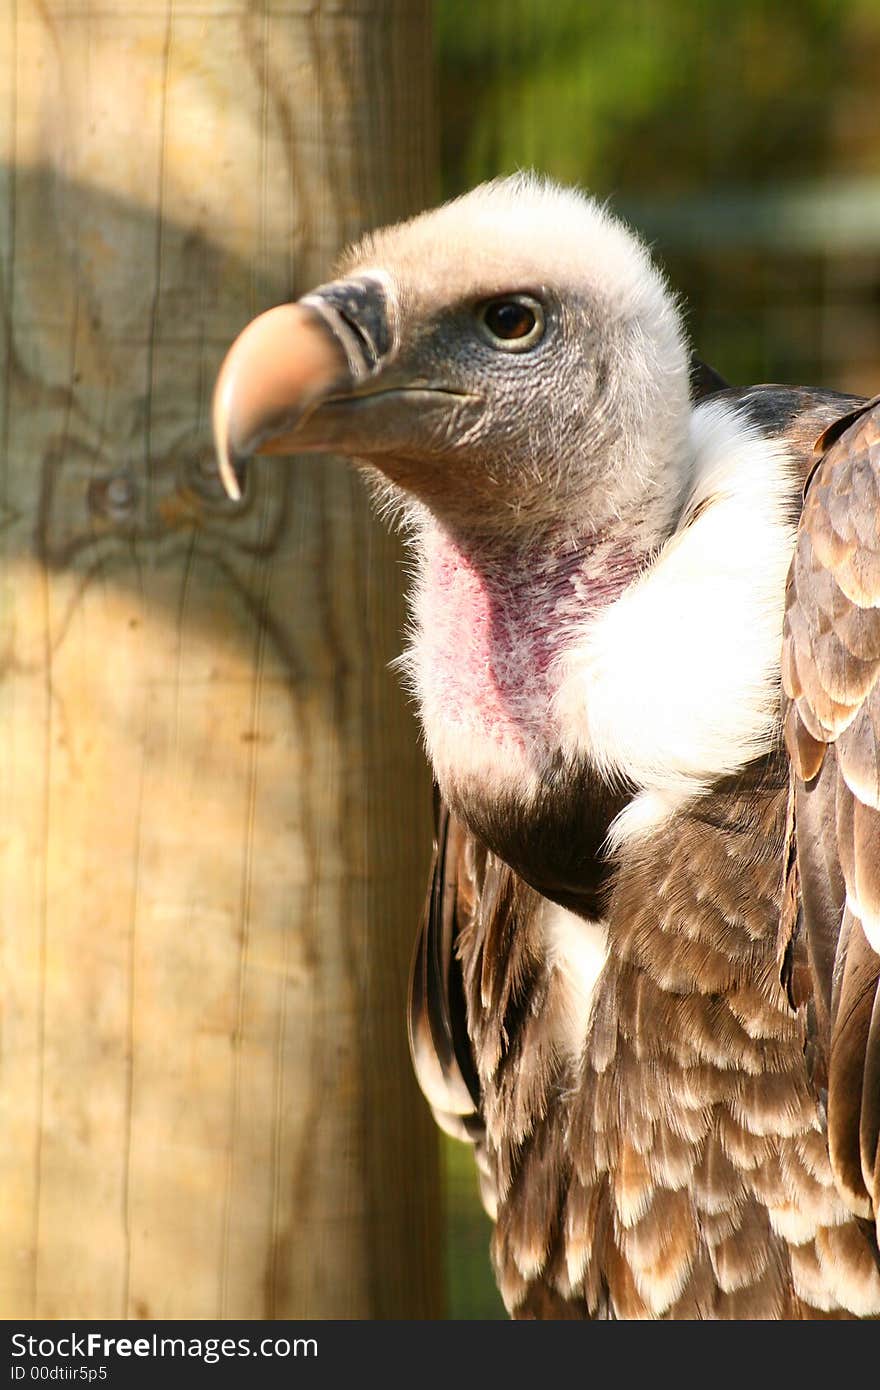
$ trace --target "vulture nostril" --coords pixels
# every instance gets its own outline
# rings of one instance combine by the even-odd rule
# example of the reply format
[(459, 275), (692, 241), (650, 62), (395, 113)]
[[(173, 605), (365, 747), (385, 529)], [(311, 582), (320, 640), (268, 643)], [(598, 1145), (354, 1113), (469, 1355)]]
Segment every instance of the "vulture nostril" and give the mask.
[(342, 307), (337, 303), (336, 308), (337, 312), (358, 343), (363, 353), (365, 363), (371, 373), (375, 372), (379, 363), (379, 355), (373, 342), (361, 324)]
[(301, 301), (325, 313), (328, 309), (336, 316), (337, 328), (344, 326), (343, 333), (348, 339), (349, 346), (358, 361), (352, 361), (351, 365), (358, 375), (374, 376), (392, 349), (392, 337), (389, 321), (389, 305), (387, 291), (372, 277), (330, 283), (319, 287)]

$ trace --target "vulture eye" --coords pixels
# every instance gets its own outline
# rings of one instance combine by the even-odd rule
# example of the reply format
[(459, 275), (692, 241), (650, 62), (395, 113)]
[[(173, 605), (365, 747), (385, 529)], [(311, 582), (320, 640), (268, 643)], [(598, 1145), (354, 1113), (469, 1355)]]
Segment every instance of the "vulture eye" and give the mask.
[(493, 347), (509, 351), (525, 351), (537, 344), (543, 336), (545, 328), (544, 312), (540, 302), (526, 295), (512, 295), (484, 302), (478, 309), (478, 321), (484, 335)]

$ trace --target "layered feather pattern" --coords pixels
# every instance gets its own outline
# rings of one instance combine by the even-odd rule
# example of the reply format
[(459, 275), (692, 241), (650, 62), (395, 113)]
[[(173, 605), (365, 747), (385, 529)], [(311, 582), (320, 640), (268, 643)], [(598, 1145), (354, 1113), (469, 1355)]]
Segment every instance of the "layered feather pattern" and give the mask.
[[(880, 398), (875, 398), (835, 423), (819, 440), (820, 457), (809, 483), (787, 590), (782, 672), (787, 701), (785, 727), (792, 768), (795, 842), (801, 895), (813, 895), (805, 929), (818, 990), (826, 1005), (829, 1146), (835, 1175), (853, 1213), (876, 1221), (880, 1212), (880, 844)], [(817, 846), (824, 845), (826, 872), (816, 874)], [(840, 876), (846, 902), (840, 918)]]
[[(652, 855), (629, 850), (610, 907), (610, 949), (582, 1053), (573, 1057), (559, 1042), (564, 980), (541, 954), (542, 900), (493, 855), (486, 854), (446, 977), (448, 993), (461, 989), (464, 1011), (454, 1020), (460, 1042), (469, 1036), (481, 1094), (482, 1124), (470, 1121), (490, 1210), (498, 1218), (492, 1251), (502, 1293), (514, 1316), (796, 1318), (880, 1313), (880, 1277), (864, 1234), (837, 1190), (828, 1155), (821, 1106), (809, 1084), (804, 1062), (808, 1011), (792, 1007), (781, 978), (777, 943), (787, 799), (780, 762), (777, 779), (740, 797), (709, 799), (696, 814), (680, 813), (660, 835), (668, 872), (657, 890)], [(464, 847), (469, 836), (444, 810), (440, 834)], [(718, 847), (723, 846), (724, 874), (718, 875)]]

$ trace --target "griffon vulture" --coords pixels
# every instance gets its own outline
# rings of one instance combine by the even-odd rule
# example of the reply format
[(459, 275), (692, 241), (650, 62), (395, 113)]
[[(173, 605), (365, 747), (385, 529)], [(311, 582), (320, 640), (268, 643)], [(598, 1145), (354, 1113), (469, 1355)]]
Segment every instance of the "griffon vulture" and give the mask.
[(517, 1317), (806, 1318), (880, 1314), (876, 1217), (880, 1207), (880, 405), (820, 390), (771, 386), (731, 389), (691, 360), (676, 301), (638, 238), (589, 198), (525, 175), (490, 183), (434, 211), (368, 236), (343, 256), (336, 280), (253, 321), (230, 350), (215, 391), (215, 426), (220, 467), (233, 496), (248, 454), (329, 451), (351, 455), (375, 482), (379, 504), (401, 516), (416, 564), (405, 672), (416, 698), (437, 786), (436, 853), (412, 979), (410, 1033), (416, 1073), (441, 1126), (473, 1143), (485, 1202), (495, 1220), (493, 1259), (506, 1306)]

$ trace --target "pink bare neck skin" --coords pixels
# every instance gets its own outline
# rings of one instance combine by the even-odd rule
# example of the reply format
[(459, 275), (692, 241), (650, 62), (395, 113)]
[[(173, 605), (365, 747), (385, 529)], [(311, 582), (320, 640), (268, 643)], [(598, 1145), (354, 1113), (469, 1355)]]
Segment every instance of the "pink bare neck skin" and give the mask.
[(615, 601), (644, 565), (646, 556), (633, 550), (631, 537), (591, 536), (578, 543), (544, 544), (521, 550), (497, 545), (482, 547), (458, 541), (437, 527), (425, 540), (422, 601), (419, 607), (423, 651), (428, 660), (422, 665), (423, 679), (431, 682), (431, 707), (443, 710), (447, 723), (542, 763), (558, 746), (552, 723), (552, 700), (558, 677), (555, 662), (574, 642), (591, 615)]

